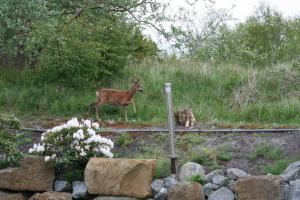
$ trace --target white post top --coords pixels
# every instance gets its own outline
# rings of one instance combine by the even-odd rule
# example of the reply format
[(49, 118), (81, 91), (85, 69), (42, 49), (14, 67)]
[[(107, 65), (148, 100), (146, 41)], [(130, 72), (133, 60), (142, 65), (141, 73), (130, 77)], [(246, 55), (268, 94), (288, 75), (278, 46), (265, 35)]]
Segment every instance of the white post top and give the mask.
[(171, 83), (165, 83), (165, 91), (166, 93), (170, 93), (171, 91)]

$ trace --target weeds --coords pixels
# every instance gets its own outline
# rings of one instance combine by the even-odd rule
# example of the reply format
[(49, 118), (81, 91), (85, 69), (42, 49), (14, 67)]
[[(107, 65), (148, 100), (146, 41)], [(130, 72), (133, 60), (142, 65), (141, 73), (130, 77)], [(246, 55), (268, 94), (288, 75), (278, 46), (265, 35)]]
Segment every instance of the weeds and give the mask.
[(132, 143), (133, 140), (131, 139), (130, 134), (126, 133), (119, 135), (116, 139), (115, 144), (119, 146), (125, 147), (129, 145), (131, 143)]
[(263, 143), (264, 144), (258, 144), (260, 145), (256, 146), (252, 153), (250, 154), (249, 159), (252, 161), (254, 161), (258, 159), (259, 158), (263, 158), (273, 160), (278, 160), (282, 158), (283, 157), (283, 153), (282, 150), (276, 147), (268, 145)]
[(266, 165), (261, 167), (261, 171), (266, 174), (269, 173), (275, 175), (279, 175), (286, 169), (288, 165), (297, 160), (296, 158), (291, 158), (293, 159), (284, 159), (276, 160), (274, 163)]

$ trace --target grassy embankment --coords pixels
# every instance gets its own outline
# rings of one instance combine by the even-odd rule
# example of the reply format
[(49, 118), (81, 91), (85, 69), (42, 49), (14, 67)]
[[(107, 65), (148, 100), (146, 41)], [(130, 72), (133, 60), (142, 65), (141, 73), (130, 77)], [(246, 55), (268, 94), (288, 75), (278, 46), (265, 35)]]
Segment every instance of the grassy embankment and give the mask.
[[(178, 61), (163, 63), (151, 62), (140, 64), (134, 64), (127, 68), (123, 78), (116, 79), (109, 87), (122, 89), (127, 89), (130, 84), (130, 80), (133, 75), (139, 76), (145, 89), (143, 93), (139, 93), (135, 96), (138, 112), (135, 116), (129, 107), (129, 120), (152, 124), (165, 122), (165, 101), (163, 89), (165, 82), (171, 82), (173, 91), (173, 103), (175, 108), (186, 107), (192, 108), (197, 121), (208, 123), (224, 123), (241, 124), (245, 123), (260, 124), (279, 124), (300, 125), (300, 70), (288, 65), (279, 65), (272, 68), (257, 69), (231, 65), (223, 65), (215, 66), (193, 62)], [(30, 72), (19, 73), (15, 71), (0, 69), (0, 110), (15, 112), (19, 117), (30, 116), (40, 117), (47, 116), (67, 117), (76, 116), (81, 117), (85, 115), (89, 104), (95, 99), (95, 87), (108, 87), (103, 85), (93, 86), (87, 90), (77, 90), (64, 88), (54, 85), (33, 84)], [(106, 119), (117, 119), (123, 116), (123, 110), (112, 106), (105, 106), (101, 111), (101, 118)]]

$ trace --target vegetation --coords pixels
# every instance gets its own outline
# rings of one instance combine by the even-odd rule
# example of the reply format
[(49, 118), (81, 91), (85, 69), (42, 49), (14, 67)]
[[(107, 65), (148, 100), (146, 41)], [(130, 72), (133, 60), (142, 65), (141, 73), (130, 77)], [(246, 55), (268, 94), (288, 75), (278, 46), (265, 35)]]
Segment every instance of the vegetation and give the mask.
[(20, 144), (21, 140), (20, 141), (21, 137), (19, 135), (19, 137), (14, 133), (7, 131), (7, 128), (13, 128), (17, 129), (20, 127), (20, 123), (18, 119), (14, 116), (10, 114), (2, 113), (0, 116), (0, 169), (11, 166), (15, 166), (18, 165), (22, 155), (19, 149), (18, 148)]
[(204, 183), (205, 185), (205, 178), (200, 175), (195, 175), (191, 177), (190, 176), (190, 181), (197, 182), (203, 185)]
[(134, 140), (132, 140), (130, 135), (127, 133), (126, 133), (119, 135), (116, 139), (115, 144), (119, 146), (127, 146)]
[(283, 154), (282, 150), (276, 147), (268, 145), (268, 144), (263, 143), (255, 147), (255, 148), (251, 154), (250, 153), (249, 159), (253, 161), (257, 159), (262, 158), (273, 160), (277, 160), (282, 159), (283, 155)]
[(288, 166), (290, 164), (298, 160), (295, 158), (292, 158), (288, 159), (283, 159), (277, 160), (273, 163), (272, 164), (268, 164), (264, 166), (261, 167), (262, 171), (262, 172), (267, 174), (268, 173), (275, 175), (280, 175)]

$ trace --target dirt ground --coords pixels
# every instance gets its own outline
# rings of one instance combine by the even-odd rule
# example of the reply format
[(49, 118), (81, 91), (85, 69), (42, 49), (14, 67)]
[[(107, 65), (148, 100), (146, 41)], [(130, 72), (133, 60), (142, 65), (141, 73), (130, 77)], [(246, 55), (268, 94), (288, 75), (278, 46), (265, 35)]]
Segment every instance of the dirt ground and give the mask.
[[(226, 147), (226, 154), (230, 154), (230, 159), (217, 160), (218, 165), (213, 167), (203, 164), (207, 172), (211, 171), (215, 168), (228, 168), (232, 167), (241, 169), (251, 174), (256, 175), (263, 173), (261, 169), (262, 166), (274, 163), (278, 158), (271, 158), (259, 156), (254, 160), (249, 159), (260, 145), (267, 145), (281, 151), (280, 159), (285, 159), (299, 157), (300, 160), (300, 132), (291, 132), (287, 133), (179, 133), (176, 135), (177, 143), (178, 165), (182, 164), (185, 162), (190, 161), (204, 150), (209, 152), (210, 159), (214, 159), (215, 154), (217, 154), (220, 148)], [(126, 136), (128, 141), (125, 143), (118, 142), (119, 138), (123, 136), (118, 133), (99, 133), (104, 136), (111, 138), (116, 144), (114, 151), (115, 157), (136, 158), (152, 158), (168, 160), (169, 150), (169, 137), (168, 133), (128, 133)], [(39, 143), (40, 139), (41, 133), (27, 132), (26, 137), (30, 138), (30, 142), (22, 145), (21, 150), (28, 153), (28, 149), (35, 143)], [(146, 128), (150, 129), (152, 128), (146, 125), (138, 124), (128, 126), (127, 124), (118, 124), (117, 126), (109, 126), (114, 128)], [(201, 126), (201, 128), (213, 128), (209, 126)], [(105, 125), (107, 129), (109, 125)]]

